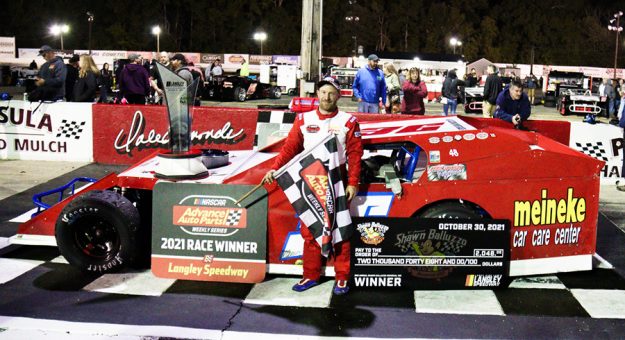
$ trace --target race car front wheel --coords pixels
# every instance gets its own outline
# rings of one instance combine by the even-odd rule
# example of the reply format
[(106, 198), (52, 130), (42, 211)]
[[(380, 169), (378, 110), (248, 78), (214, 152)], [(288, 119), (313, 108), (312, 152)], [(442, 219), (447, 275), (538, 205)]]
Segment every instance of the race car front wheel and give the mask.
[(433, 205), (418, 214), (418, 217), (425, 218), (452, 218), (481, 219), (486, 217), (484, 212), (477, 208), (462, 202), (459, 201), (455, 202), (445, 202)]
[(94, 273), (103, 273), (116, 271), (125, 266), (133, 264), (137, 257), (137, 236), (140, 224), (140, 216), (136, 207), (126, 198), (115, 192), (94, 190), (75, 199), (64, 208), (57, 221), (55, 231), (57, 244), (60, 252), (71, 265), (85, 272)]

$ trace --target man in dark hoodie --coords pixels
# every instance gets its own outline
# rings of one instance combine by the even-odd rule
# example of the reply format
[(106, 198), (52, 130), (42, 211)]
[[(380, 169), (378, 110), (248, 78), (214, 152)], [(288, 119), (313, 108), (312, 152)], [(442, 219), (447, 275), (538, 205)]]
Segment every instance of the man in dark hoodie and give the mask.
[(56, 56), (55, 52), (49, 45), (43, 45), (40, 50), (39, 53), (46, 61), (41, 67), (35, 81), (37, 88), (28, 96), (31, 96), (31, 100), (49, 100), (54, 101), (63, 100), (65, 93), (65, 81), (67, 72), (63, 61), (61, 57)]
[(122, 96), (126, 99), (129, 104), (139, 104), (144, 105), (146, 102), (146, 97), (149, 93), (150, 85), (149, 76), (148, 72), (142, 64), (142, 59), (140, 55), (136, 54), (131, 54), (129, 57), (130, 63), (125, 66), (121, 73), (119, 83)]
[(497, 98), (502, 89), (502, 82), (499, 76), (498, 76), (496, 67), (493, 65), (489, 65), (487, 68), (487, 73), (488, 75), (485, 84), (483, 96), (483, 117), (488, 118), (492, 118), (495, 111), (496, 104)]
[(531, 113), (531, 106), (527, 94), (523, 92), (523, 86), (519, 79), (513, 79), (508, 87), (505, 88), (498, 96), (496, 102), (496, 109), (494, 114), (494, 118), (498, 118), (511, 123), (517, 128), (522, 129), (523, 127), (522, 123), (528, 119)]
[(458, 87), (465, 84), (459, 80), (458, 80), (455, 69), (453, 69), (448, 71), (447, 76), (443, 82), (442, 91), (442, 96), (447, 99), (443, 106), (444, 116), (447, 116), (449, 114), (456, 115), (456, 109), (457, 107), (459, 94)]

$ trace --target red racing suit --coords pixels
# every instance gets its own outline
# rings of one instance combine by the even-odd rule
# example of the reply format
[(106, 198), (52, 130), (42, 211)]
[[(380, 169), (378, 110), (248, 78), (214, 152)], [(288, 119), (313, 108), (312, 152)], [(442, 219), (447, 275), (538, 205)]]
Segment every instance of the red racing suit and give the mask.
[[(330, 133), (336, 134), (339, 143), (340, 157), (341, 164), (347, 164), (348, 185), (358, 186), (361, 167), (361, 160), (363, 152), (359, 125), (357, 120), (354, 116), (338, 110), (330, 114), (325, 115), (317, 110), (298, 114), (281, 151), (271, 168), (277, 170), (306, 148), (313, 147)], [(319, 280), (321, 273), (322, 259), (320, 246), (305, 225), (301, 229), (301, 234), (304, 239), (303, 256), (303, 277), (312, 280)], [(335, 244), (333, 253), (334, 259), (334, 267), (336, 280), (348, 280), (350, 271), (350, 243), (348, 241)]]

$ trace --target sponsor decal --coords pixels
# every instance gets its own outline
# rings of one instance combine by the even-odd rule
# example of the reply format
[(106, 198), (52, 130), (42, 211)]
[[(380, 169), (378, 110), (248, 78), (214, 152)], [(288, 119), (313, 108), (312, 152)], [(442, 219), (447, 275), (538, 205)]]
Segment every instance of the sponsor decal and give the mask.
[(429, 181), (444, 181), (463, 180), (467, 180), (467, 173), (465, 164), (442, 164), (438, 165), (427, 166), (428, 178)]
[(463, 135), (463, 139), (468, 140), (466, 141), (471, 141), (475, 139), (476, 135), (472, 133), (468, 133)]
[[(541, 199), (524, 201), (520, 200), (514, 202), (514, 216), (513, 227), (544, 226), (544, 228), (535, 228), (528, 230), (515, 230), (513, 236), (512, 244), (513, 248), (524, 247), (528, 244), (535, 246), (542, 246), (555, 245), (564, 246), (579, 245), (582, 228), (579, 224), (585, 221), (586, 215), (586, 201), (584, 197), (576, 197), (573, 188), (568, 188), (566, 198), (549, 198), (547, 189), (541, 190)], [(564, 225), (555, 228), (549, 227), (557, 224)]]
[(489, 135), (487, 134), (489, 133), (484, 132), (480, 132), (476, 134), (477, 139), (482, 140), (483, 140), (487, 139)]
[(173, 224), (180, 226), (214, 227), (235, 228), (245, 228), (247, 225), (247, 213), (246, 209), (240, 208), (226, 208), (208, 207), (180, 206), (173, 206)]
[(429, 162), (432, 163), (440, 163), (440, 152), (439, 150), (429, 151)]
[(365, 244), (374, 245), (380, 244), (384, 239), (384, 234), (388, 231), (389, 227), (383, 224), (376, 222), (368, 222), (364, 223), (358, 223), (356, 229), (361, 234), (361, 239)]
[(309, 133), (316, 133), (320, 131), (320, 127), (317, 125), (309, 125), (306, 127), (306, 131)]
[[(327, 207), (327, 213), (331, 215), (333, 212), (333, 199), (328, 200), (328, 197), (331, 193), (329, 189), (327, 172), (320, 160), (317, 160), (308, 167), (302, 169), (300, 174), (302, 179), (312, 191), (305, 190), (305, 198), (316, 211), (319, 216), (323, 218), (326, 214), (325, 208)], [(326, 207), (326, 201), (329, 203)]]
[(354, 137), (357, 138), (361, 138), (361, 133), (360, 131), (356, 131), (355, 133), (354, 131)]
[(570, 187), (567, 190), (567, 197), (558, 199), (548, 197), (548, 189), (542, 189), (540, 199), (531, 201), (518, 200), (514, 202), (514, 217), (513, 226), (516, 227), (548, 225), (559, 224), (566, 224), (584, 222), (586, 215), (586, 201), (584, 197), (575, 197), (574, 188)]
[(453, 141), (453, 137), (451, 136), (444, 136), (442, 139), (443, 142), (448, 143), (452, 142)]
[[(169, 144), (169, 131), (159, 135), (154, 129), (145, 132), (145, 121), (142, 113), (139, 109), (134, 115), (130, 126), (127, 131), (122, 128), (119, 132), (114, 143), (114, 147), (117, 153), (132, 156), (133, 150), (167, 148)], [(202, 145), (206, 143), (227, 144), (236, 144), (243, 140), (246, 136), (244, 129), (240, 129), (236, 131), (231, 122), (226, 122), (221, 128), (203, 131), (191, 131), (191, 139), (193, 145)]]
[(460, 135), (455, 135), (454, 138), (454, 140), (458, 141), (462, 140), (462, 136)]
[(440, 138), (438, 137), (431, 137), (430, 139), (429, 137), (429, 142), (432, 144), (438, 144), (440, 142)]
[(472, 275), (467, 275), (466, 280), (465, 286), (470, 287), (499, 287), (500, 283), (503, 276), (501, 275), (485, 274), (470, 274)]

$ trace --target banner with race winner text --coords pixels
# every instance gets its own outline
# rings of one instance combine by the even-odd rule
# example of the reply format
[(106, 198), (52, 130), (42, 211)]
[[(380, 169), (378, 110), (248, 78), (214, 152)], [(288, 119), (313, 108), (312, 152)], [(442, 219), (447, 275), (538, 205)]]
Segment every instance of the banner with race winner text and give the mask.
[(251, 190), (254, 186), (159, 182), (154, 189), (151, 269), (156, 277), (186, 280), (251, 283), (260, 282), (265, 278), (266, 266), (267, 192), (262, 187), (240, 203), (235, 204), (238, 199)]
[(470, 289), (506, 287), (509, 283), (510, 239), (510, 223), (506, 220), (493, 220), (398, 218), (354, 217), (353, 222), (355, 230), (352, 240), (351, 255), (352, 286), (358, 288), (405, 288), (417, 290), (430, 289)]

